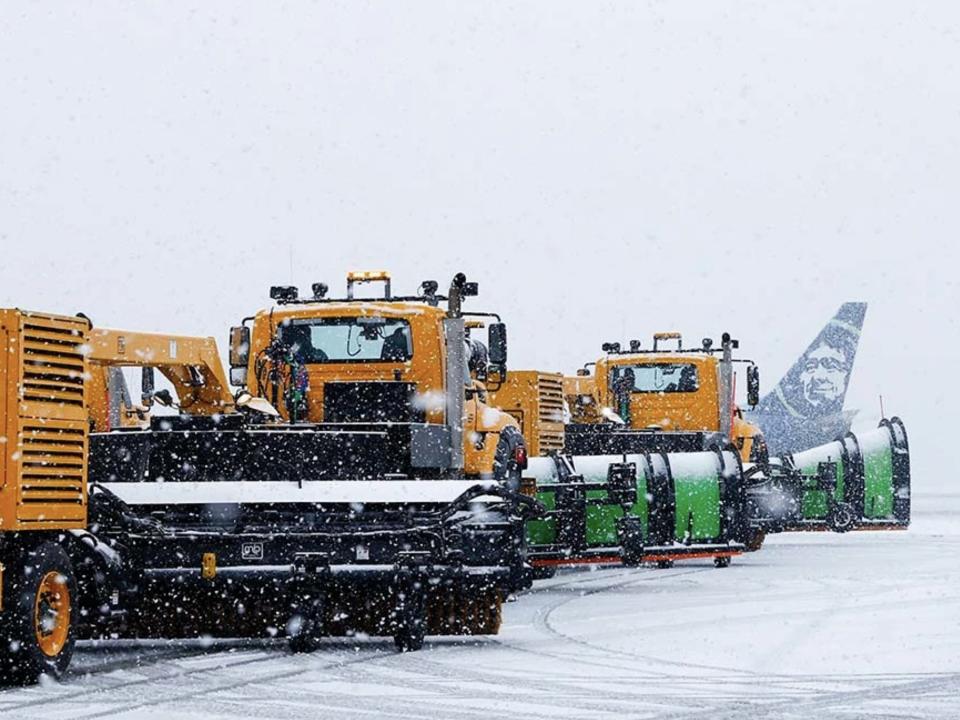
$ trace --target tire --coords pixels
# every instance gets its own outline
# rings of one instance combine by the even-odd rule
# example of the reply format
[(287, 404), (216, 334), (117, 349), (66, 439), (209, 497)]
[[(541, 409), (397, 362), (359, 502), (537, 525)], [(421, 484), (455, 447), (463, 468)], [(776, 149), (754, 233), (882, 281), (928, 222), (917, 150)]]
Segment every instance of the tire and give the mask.
[(716, 568), (726, 568), (730, 566), (732, 560), (730, 556), (718, 556), (714, 558), (714, 564)]
[(670, 559), (665, 560), (660, 560), (656, 561), (656, 567), (659, 569), (668, 569), (674, 567), (674, 561)]
[(854, 529), (856, 522), (856, 517), (853, 509), (851, 505), (847, 503), (834, 503), (829, 512), (827, 518), (827, 522), (831, 529), (838, 533), (844, 533)]
[(77, 587), (72, 563), (62, 547), (54, 542), (44, 542), (31, 549), (21, 549), (7, 566), (4, 575), (4, 607), (0, 617), (0, 678), (20, 684), (31, 684), (46, 676), (59, 680), (66, 670), (72, 657), (75, 641), (74, 619), (79, 616)]
[(550, 566), (533, 566), (533, 580), (546, 580), (555, 577), (556, 573), (556, 567)]
[(522, 477), (522, 469), (518, 467), (514, 458), (517, 447), (521, 447), (525, 444), (521, 432), (513, 426), (507, 426), (501, 431), (494, 457), (493, 466), (494, 479), (515, 492), (519, 491)]

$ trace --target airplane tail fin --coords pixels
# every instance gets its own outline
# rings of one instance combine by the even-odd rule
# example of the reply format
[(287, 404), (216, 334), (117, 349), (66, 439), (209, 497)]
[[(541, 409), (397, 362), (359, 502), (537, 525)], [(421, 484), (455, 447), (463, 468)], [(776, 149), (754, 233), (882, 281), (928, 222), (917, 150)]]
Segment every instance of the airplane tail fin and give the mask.
[(812, 440), (821, 441), (822, 435), (829, 433), (835, 436), (848, 430), (849, 424), (843, 412), (843, 408), (867, 307), (865, 302), (845, 302), (769, 394), (761, 400), (757, 410), (771, 430), (781, 429), (773, 435), (784, 435), (782, 445), (806, 444)]

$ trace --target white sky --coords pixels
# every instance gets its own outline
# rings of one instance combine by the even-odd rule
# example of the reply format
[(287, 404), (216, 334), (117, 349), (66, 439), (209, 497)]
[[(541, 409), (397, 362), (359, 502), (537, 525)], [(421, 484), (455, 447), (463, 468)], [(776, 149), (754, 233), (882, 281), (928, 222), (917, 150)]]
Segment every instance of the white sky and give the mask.
[(510, 324), (511, 366), (570, 370), (597, 354), (600, 343), (675, 328), (694, 338), (730, 330), (763, 368), (765, 389), (771, 387), (843, 300), (871, 302), (848, 404), (873, 423), (880, 393), (911, 430), (918, 485), (944, 483), (957, 412), (958, 300), (960, 152), (960, 4), (710, 2), (537, 3), (275, 3), (239, 8), (232, 3), (4, 3), (0, 13), (0, 304), (89, 314), (97, 324), (225, 336), (228, 326), (264, 303), (269, 283), (325, 281), (340, 292), (348, 268), (388, 268), (401, 292), (461, 269), (481, 284), (481, 305), (501, 311)]

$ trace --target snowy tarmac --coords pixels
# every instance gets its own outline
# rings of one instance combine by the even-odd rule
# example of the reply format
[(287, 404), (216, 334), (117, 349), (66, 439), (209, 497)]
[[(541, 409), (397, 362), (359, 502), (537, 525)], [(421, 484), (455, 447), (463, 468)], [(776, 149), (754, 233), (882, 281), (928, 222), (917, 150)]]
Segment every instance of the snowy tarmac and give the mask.
[(64, 683), (0, 691), (0, 718), (94, 718), (219, 719), (390, 718), (437, 720), (444, 718), (777, 718), (960, 718), (960, 495), (925, 495), (915, 499), (914, 524), (908, 532), (785, 535), (769, 540), (762, 552), (734, 560), (732, 567), (720, 570), (705, 562), (682, 563), (669, 570), (615, 568), (570, 572), (541, 583), (507, 606), (501, 636), (466, 641), (430, 641), (424, 651), (398, 656), (389, 641), (331, 641), (313, 655), (291, 655), (282, 642), (81, 643), (70, 676)]

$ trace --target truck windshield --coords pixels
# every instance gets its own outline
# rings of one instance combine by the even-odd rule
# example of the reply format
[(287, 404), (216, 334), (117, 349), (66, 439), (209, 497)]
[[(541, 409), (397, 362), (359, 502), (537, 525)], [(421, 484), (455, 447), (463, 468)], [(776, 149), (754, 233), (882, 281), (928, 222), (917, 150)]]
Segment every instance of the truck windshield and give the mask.
[(626, 366), (617, 366), (612, 369), (612, 386), (615, 390), (619, 387), (631, 387), (631, 392), (644, 393), (696, 392), (699, 387), (697, 368), (694, 364), (684, 363), (651, 363)]
[(325, 318), (295, 319), (280, 326), (279, 331), (280, 340), (293, 351), (294, 355), (304, 364), (360, 362), (403, 362), (412, 358), (413, 352), (410, 326), (406, 320), (396, 319), (361, 317)]

